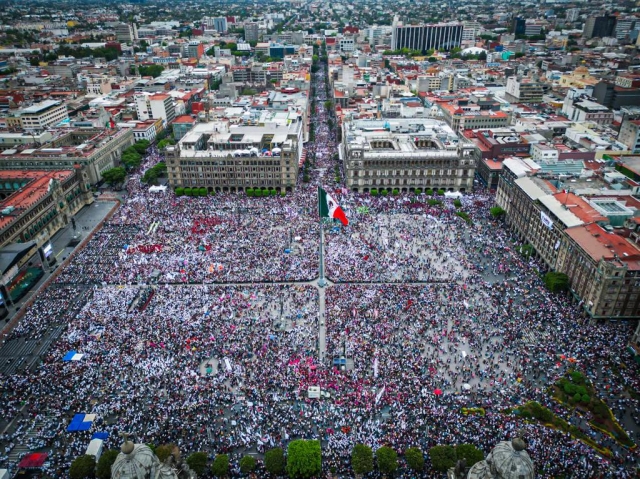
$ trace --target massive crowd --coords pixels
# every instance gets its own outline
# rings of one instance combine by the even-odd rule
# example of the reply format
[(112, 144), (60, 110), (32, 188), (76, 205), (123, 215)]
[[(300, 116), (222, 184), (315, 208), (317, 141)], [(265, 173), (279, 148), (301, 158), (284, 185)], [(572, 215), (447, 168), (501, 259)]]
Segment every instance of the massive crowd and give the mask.
[[(352, 222), (347, 228), (326, 227), (327, 276), (339, 283), (323, 291), (305, 282), (318, 276), (318, 227), (314, 189), (332, 167), (336, 139), (327, 126), (323, 88), (316, 88), (315, 141), (306, 146), (315, 168), (310, 182), (284, 197), (255, 199), (223, 194), (205, 198), (177, 198), (170, 194), (155, 196), (136, 181), (129, 181), (126, 202), (111, 221), (101, 229), (27, 314), (9, 339), (43, 336), (43, 332), (63, 318), (68, 326), (62, 338), (50, 347), (41, 367), (2, 378), (5, 414), (17, 418), (12, 429), (0, 437), (0, 465), (17, 443), (52, 453), (46, 471), (58, 478), (74, 458), (83, 454), (93, 431), (109, 431), (108, 447), (118, 447), (118, 432), (131, 432), (138, 443), (176, 443), (183, 452), (231, 453), (234, 469), (241, 454), (282, 446), (295, 438), (320, 438), (323, 442), (323, 468), (350, 478), (350, 452), (354, 444), (390, 445), (400, 453), (412, 445), (425, 451), (437, 444), (474, 443), (486, 453), (498, 442), (523, 429), (540, 477), (631, 477), (638, 453), (625, 450), (593, 430), (584, 431), (616, 453), (612, 459), (601, 458), (592, 449), (562, 433), (503, 412), (524, 400), (537, 400), (571, 422), (576, 418), (549, 399), (544, 386), (574, 366), (589, 376), (621, 419), (638, 412), (638, 403), (623, 392), (623, 385), (640, 391), (638, 370), (631, 366), (612, 375), (610, 351), (622, 351), (631, 331), (623, 323), (596, 325), (586, 322), (568, 299), (547, 293), (536, 273), (540, 266), (517, 255), (512, 237), (489, 216), (490, 196), (481, 192), (464, 196), (462, 209), (471, 215), (473, 226), (456, 216), (450, 199), (441, 207), (430, 207), (410, 194), (379, 199), (338, 192)], [(96, 420), (88, 433), (65, 431), (74, 413), (96, 413)], [(318, 329), (321, 316), (327, 321), (325, 362), (318, 361)], [(318, 401), (306, 398), (309, 386), (319, 386), (331, 396)], [(487, 415), (463, 415), (461, 407), (484, 406)], [(80, 361), (61, 361), (72, 350), (84, 354)], [(147, 159), (147, 167), (161, 158), (155, 150)], [(73, 300), (81, 301), (80, 311), (68, 310)], [(275, 281), (298, 282), (290, 285), (259, 284)], [(560, 355), (577, 359), (575, 365), (559, 359)], [(147, 286), (155, 272), (158, 285)], [(322, 294), (326, 295), (324, 312), (320, 310)]]

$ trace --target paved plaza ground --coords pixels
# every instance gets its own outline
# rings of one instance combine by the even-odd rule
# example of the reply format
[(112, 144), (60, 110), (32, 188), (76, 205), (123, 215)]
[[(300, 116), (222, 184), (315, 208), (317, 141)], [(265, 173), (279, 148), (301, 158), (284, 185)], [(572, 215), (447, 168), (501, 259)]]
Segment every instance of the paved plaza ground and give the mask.
[[(429, 206), (423, 194), (378, 198), (336, 190), (336, 199), (345, 206), (351, 225), (325, 224), (325, 268), (329, 286), (319, 288), (319, 220), (316, 213), (316, 186), (331, 187), (336, 141), (326, 122), (323, 68), (315, 77), (315, 140), (307, 145), (312, 179), (284, 197), (256, 198), (223, 194), (201, 199), (150, 194), (135, 175), (129, 180), (121, 208), (38, 298), (0, 348), (4, 412), (0, 426), (0, 467), (13, 467), (26, 451), (39, 450), (51, 453), (46, 477), (64, 477), (71, 460), (84, 453), (93, 432), (108, 431), (107, 448), (117, 448), (121, 431), (132, 434), (136, 442), (177, 444), (183, 452), (230, 453), (234, 472), (242, 453), (256, 454), (300, 437), (322, 440), (324, 473), (351, 478), (350, 455), (353, 444), (390, 445), (401, 454), (412, 445), (426, 451), (438, 444), (474, 443), (486, 453), (498, 442), (523, 430), (539, 477), (631, 477), (639, 457), (589, 426), (586, 419), (552, 401), (546, 388), (570, 369), (580, 370), (591, 380), (635, 442), (638, 438), (638, 371), (624, 354), (632, 326), (625, 323), (591, 324), (567, 296), (547, 293), (538, 275), (543, 265), (522, 258), (508, 230), (488, 213), (494, 198), (482, 191), (463, 196), (461, 209), (471, 216), (470, 224), (455, 214), (458, 210), (450, 199), (439, 197), (443, 204)], [(539, 401), (614, 454), (607, 459), (571, 436), (514, 415), (510, 410), (530, 400)], [(90, 431), (69, 433), (65, 429), (76, 412), (97, 415)], [(310, 386), (319, 386), (327, 395), (319, 401), (306, 398)], [(484, 407), (486, 415), (464, 415), (461, 408)], [(84, 355), (78, 362), (61, 360), (70, 350)], [(162, 158), (153, 149), (145, 160), (145, 168)], [(62, 238), (55, 242), (56, 254), (67, 255)], [(401, 458), (399, 477), (412, 477)], [(440, 477), (428, 464), (424, 477)]]

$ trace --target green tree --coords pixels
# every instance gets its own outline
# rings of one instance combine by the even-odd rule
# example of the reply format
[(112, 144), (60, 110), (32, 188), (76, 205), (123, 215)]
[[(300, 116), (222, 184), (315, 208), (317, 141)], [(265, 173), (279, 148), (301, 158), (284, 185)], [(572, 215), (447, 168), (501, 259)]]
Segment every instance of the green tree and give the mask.
[(424, 469), (425, 460), (422, 451), (416, 447), (410, 447), (405, 452), (405, 458), (409, 466), (413, 471), (420, 472)]
[(327, 100), (324, 102), (324, 106), (326, 110), (331, 110), (333, 106), (333, 102), (331, 100)]
[(125, 167), (130, 169), (139, 167), (141, 163), (141, 158), (138, 154), (137, 156), (132, 154), (126, 153), (128, 154), (123, 154), (123, 155), (121, 159), (121, 163), (125, 165)]
[(150, 184), (156, 184), (158, 177), (157, 169), (151, 168), (146, 171), (141, 180), (142, 182)]
[(490, 208), (490, 214), (495, 218), (499, 218), (505, 215), (506, 213), (506, 211), (502, 208), (498, 206), (497, 206)]
[(111, 475), (111, 467), (120, 452), (116, 450), (108, 450), (103, 452), (97, 464), (96, 475), (96, 479), (110, 479)]
[(458, 199), (455, 199), (453, 203), (456, 208), (460, 208), (462, 206), (462, 202)]
[(125, 168), (119, 167), (115, 167), (102, 172), (102, 177), (106, 182), (112, 186), (122, 183), (126, 177), (126, 172)]
[(254, 470), (256, 466), (256, 461), (254, 457), (247, 455), (246, 455), (241, 458), (239, 465), (240, 467), (240, 471), (244, 474), (248, 474), (254, 471)]
[(192, 471), (193, 470), (198, 476), (202, 476), (205, 473), (208, 459), (206, 452), (195, 452), (186, 457), (186, 462)]
[(143, 155), (145, 154), (151, 143), (147, 140), (139, 140), (133, 145), (132, 146), (133, 148), (138, 154)]
[(430, 457), (433, 469), (440, 472), (446, 472), (450, 468), (455, 466), (456, 462), (456, 455), (454, 447), (447, 445), (438, 445), (433, 447), (429, 451), (429, 457)]
[(161, 462), (165, 462), (167, 459), (173, 452), (176, 447), (175, 445), (171, 444), (166, 444), (164, 445), (159, 446), (154, 450), (155, 454)]
[(176, 186), (175, 191), (176, 196), (181, 196), (185, 194), (184, 189), (183, 187), (177, 187)]
[[(138, 71), (141, 76), (150, 76), (154, 78), (159, 77), (164, 70), (164, 66), (155, 64), (153, 65), (138, 65)], [(135, 66), (131, 66), (130, 74), (135, 74)]]
[(466, 466), (469, 467), (484, 459), (484, 453), (479, 449), (475, 446), (471, 444), (460, 444), (455, 447), (455, 452), (457, 460), (463, 460), (466, 462)]
[(308, 478), (318, 475), (321, 471), (321, 448), (319, 440), (295, 440), (290, 442), (288, 446), (287, 463), (286, 467), (288, 474), (291, 479)]
[(544, 282), (546, 286), (550, 291), (555, 293), (564, 291), (568, 290), (569, 286), (569, 280), (568, 276), (564, 273), (556, 272), (548, 272), (544, 277)]
[(266, 470), (271, 474), (277, 476), (281, 476), (285, 471), (286, 466), (286, 462), (283, 450), (280, 448), (275, 448), (268, 450), (265, 454), (264, 461)]
[(377, 464), (378, 468), (383, 475), (384, 476), (392, 475), (396, 470), (398, 466), (397, 454), (395, 450), (387, 446), (384, 446), (376, 450), (376, 456)]
[(356, 477), (359, 477), (372, 471), (374, 466), (373, 459), (373, 453), (371, 447), (363, 444), (357, 444), (352, 448), (351, 460), (351, 464)]
[(77, 479), (94, 478), (95, 476), (96, 463), (95, 456), (91, 455), (84, 455), (75, 459), (71, 464), (69, 471), (69, 475), (70, 479)]
[(229, 472), (229, 459), (228, 455), (224, 454), (218, 454), (215, 458), (213, 463), (211, 467), (211, 471), (214, 476), (218, 478), (223, 478), (227, 476)]

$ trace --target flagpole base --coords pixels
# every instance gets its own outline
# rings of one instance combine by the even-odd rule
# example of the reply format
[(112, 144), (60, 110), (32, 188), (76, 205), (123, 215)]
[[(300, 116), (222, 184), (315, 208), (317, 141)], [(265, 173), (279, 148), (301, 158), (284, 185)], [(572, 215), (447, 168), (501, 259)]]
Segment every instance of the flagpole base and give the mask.
[(318, 286), (322, 288), (326, 287), (328, 283), (327, 282), (325, 278), (320, 278), (318, 282)]

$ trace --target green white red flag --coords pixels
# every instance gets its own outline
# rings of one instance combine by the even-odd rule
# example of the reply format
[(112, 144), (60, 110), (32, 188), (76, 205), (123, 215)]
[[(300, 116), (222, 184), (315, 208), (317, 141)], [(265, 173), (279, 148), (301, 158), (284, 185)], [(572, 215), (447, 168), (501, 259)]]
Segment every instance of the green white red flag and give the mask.
[(344, 226), (348, 226), (348, 220), (343, 210), (334, 198), (322, 188), (318, 187), (318, 205), (320, 217), (324, 217), (338, 219)]

